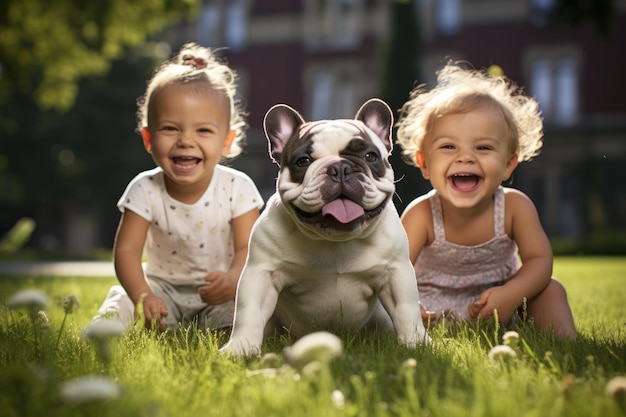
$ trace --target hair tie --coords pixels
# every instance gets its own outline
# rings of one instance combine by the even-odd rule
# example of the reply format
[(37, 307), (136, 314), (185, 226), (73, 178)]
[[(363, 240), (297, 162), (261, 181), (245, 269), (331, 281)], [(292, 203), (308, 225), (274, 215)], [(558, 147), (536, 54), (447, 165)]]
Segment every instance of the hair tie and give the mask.
[(188, 65), (193, 67), (196, 69), (202, 69), (206, 67), (207, 65), (204, 59), (202, 58), (196, 57), (192, 55), (184, 55), (182, 58), (182, 64), (184, 65)]

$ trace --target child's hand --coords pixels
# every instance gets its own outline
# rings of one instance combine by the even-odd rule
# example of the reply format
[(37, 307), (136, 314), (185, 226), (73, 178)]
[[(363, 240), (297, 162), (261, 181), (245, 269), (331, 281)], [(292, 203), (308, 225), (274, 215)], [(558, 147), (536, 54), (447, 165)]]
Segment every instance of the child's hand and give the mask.
[(146, 328), (151, 329), (153, 321), (157, 321), (156, 322), (160, 331), (165, 331), (167, 327), (164, 321), (164, 317), (168, 316), (168, 311), (164, 302), (160, 298), (153, 294), (147, 294), (143, 299), (143, 308), (145, 320), (145, 324)]
[(427, 311), (421, 302), (419, 304), (421, 313), (421, 317), (423, 321), (423, 323), (426, 328), (430, 328), (434, 327), (437, 323), (437, 319), (436, 312), (432, 311)]
[(204, 279), (207, 284), (198, 287), (198, 293), (204, 302), (210, 305), (215, 305), (222, 304), (235, 298), (237, 285), (237, 281), (231, 278), (226, 272), (220, 271), (213, 271), (207, 275)]
[(469, 317), (475, 319), (479, 317), (483, 319), (493, 316), (495, 310), (498, 310), (498, 320), (503, 323), (508, 322), (513, 312), (517, 306), (510, 298), (510, 295), (506, 288), (502, 286), (497, 286), (489, 289), (482, 293), (479, 300), (469, 305), (468, 308)]

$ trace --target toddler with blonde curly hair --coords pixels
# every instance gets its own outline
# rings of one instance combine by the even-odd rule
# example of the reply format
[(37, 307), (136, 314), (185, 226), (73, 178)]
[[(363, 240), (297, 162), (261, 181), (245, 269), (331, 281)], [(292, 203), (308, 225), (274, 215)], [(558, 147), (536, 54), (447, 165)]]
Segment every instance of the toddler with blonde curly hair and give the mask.
[(401, 217), (409, 240), (410, 258), (414, 265), (425, 324), (431, 326), (442, 317), (464, 320), (485, 319), (495, 316), (500, 322), (510, 323), (520, 307), (525, 306), (537, 329), (554, 331), (558, 337), (574, 339), (577, 335), (564, 286), (552, 276), (553, 258), (551, 246), (532, 201), (522, 191), (501, 186), (512, 174), (519, 162), (528, 161), (538, 154), (542, 145), (543, 129), (538, 103), (510, 80), (503, 76), (492, 76), (487, 73), (450, 62), (438, 74), (438, 84), (430, 90), (421, 85), (412, 91), (409, 100), (403, 105), (398, 123), (398, 142), (408, 163), (419, 167), (424, 178), (430, 181), (433, 190), (410, 203)]

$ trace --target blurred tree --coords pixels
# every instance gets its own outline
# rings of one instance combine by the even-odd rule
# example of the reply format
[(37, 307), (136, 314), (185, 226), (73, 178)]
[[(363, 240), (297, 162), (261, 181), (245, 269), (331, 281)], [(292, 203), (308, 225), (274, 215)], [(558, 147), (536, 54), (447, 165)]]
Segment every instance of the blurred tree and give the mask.
[(201, 0), (107, 0), (92, 2), (77, 0), (56, 1), (38, 0), (2, 0), (0, 4), (0, 235), (8, 230), (20, 217), (29, 216), (37, 222), (32, 244), (39, 247), (51, 241), (67, 235), (68, 226), (75, 229), (94, 228), (83, 222), (90, 216), (97, 221), (98, 240), (111, 243), (118, 214), (114, 204), (131, 177), (139, 171), (153, 165), (135, 132), (136, 98), (141, 95), (157, 61), (169, 56), (170, 52), (147, 40), (173, 24), (197, 12)]
[(73, 0), (58, 1), (40, 0), (3, 0), (0, 4), (0, 108), (10, 92), (16, 88), (33, 97), (40, 108), (65, 111), (73, 106), (78, 90), (78, 82), (85, 77), (104, 75), (108, 72), (112, 61), (121, 57), (126, 48), (139, 45), (146, 41), (147, 37), (160, 31), (177, 20), (196, 12), (200, 4), (200, 0), (111, 0), (95, 1)]
[[(415, 85), (419, 84), (419, 47), (420, 43), (418, 21), (418, 17), (414, 5), (415, 1), (407, 0), (394, 0), (391, 6), (389, 26), (391, 30), (390, 37), (383, 54), (384, 58), (384, 64), (380, 95), (391, 107), (396, 118), (401, 107), (409, 99), (409, 93)], [(405, 197), (405, 201), (401, 201), (397, 196), (394, 202), (400, 213), (412, 199), (420, 195), (430, 188), (429, 184), (423, 179), (418, 169), (403, 162), (401, 147), (395, 145), (390, 161), (394, 169), (396, 180), (396, 193)], [(394, 130), (394, 143), (395, 141), (395, 128)]]
[(11, 105), (3, 110), (3, 117), (11, 121), (12, 128), (4, 132), (1, 139), (0, 158), (6, 162), (0, 169), (0, 235), (20, 217), (29, 216), (37, 221), (32, 243), (37, 246), (49, 236), (64, 236), (67, 224), (72, 222), (73, 211), (89, 212), (99, 218), (98, 231), (101, 241), (112, 242), (118, 214), (115, 204), (129, 180), (138, 172), (154, 165), (149, 155), (144, 151), (140, 137), (135, 131), (136, 100), (145, 90), (146, 81), (151, 75), (156, 63), (169, 55), (155, 57), (154, 49), (160, 50), (159, 44), (147, 43), (143, 47), (128, 50), (121, 59), (112, 62), (111, 70), (103, 77), (84, 79), (78, 83), (79, 91), (76, 97), (76, 105), (66, 112), (60, 114), (53, 110), (43, 111), (25, 94), (14, 91), (10, 96)]

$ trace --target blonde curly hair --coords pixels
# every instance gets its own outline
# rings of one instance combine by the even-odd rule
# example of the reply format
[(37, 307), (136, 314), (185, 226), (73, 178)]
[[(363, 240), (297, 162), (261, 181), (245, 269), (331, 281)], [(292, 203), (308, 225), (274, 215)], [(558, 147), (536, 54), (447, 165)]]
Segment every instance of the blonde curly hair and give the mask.
[(460, 63), (450, 61), (438, 73), (436, 86), (429, 91), (424, 84), (411, 91), (409, 100), (402, 106), (397, 124), (397, 141), (403, 150), (402, 155), (408, 164), (417, 166), (416, 153), (421, 150), (423, 141), (436, 119), (447, 115), (465, 113), (481, 107), (494, 106), (500, 110), (508, 127), (511, 155), (516, 155), (519, 162), (530, 160), (539, 153), (543, 143), (543, 125), (538, 103), (532, 98), (524, 95), (523, 90), (505, 76), (492, 76), (486, 71), (474, 69)]
[(175, 57), (162, 63), (156, 70), (148, 85), (145, 94), (138, 99), (137, 126), (139, 133), (144, 128), (148, 127), (148, 116), (150, 112), (152, 97), (166, 86), (174, 83), (208, 82), (211, 88), (218, 92), (223, 94), (229, 103), (230, 123), (230, 129), (236, 132), (233, 143), (226, 158), (233, 158), (239, 155), (242, 151), (245, 139), (245, 133), (248, 126), (241, 101), (237, 97), (237, 77), (236, 72), (214, 54), (214, 50), (192, 43), (188, 43), (183, 46)]

